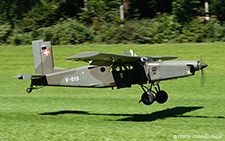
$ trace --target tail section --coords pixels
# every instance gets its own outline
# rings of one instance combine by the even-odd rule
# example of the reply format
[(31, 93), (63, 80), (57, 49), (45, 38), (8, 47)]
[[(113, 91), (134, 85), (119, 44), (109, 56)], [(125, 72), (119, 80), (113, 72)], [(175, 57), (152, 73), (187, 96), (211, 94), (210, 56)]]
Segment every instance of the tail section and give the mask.
[(35, 40), (37, 41), (32, 41), (33, 55), (34, 58), (35, 72), (41, 74), (46, 74), (54, 72), (54, 68), (53, 55), (52, 50), (51, 43), (50, 41), (44, 42), (44, 40)]

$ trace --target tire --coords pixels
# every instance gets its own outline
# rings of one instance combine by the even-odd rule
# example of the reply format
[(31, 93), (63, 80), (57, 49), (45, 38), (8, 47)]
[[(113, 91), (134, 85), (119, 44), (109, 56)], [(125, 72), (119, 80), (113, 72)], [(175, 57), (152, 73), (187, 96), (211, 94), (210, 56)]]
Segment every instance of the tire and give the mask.
[(151, 105), (154, 101), (154, 95), (153, 94), (149, 92), (146, 92), (142, 94), (141, 101), (146, 105)]
[(168, 99), (168, 94), (164, 91), (159, 91), (156, 95), (156, 101), (161, 104), (165, 103)]
[(32, 92), (32, 88), (27, 88), (26, 91), (27, 93), (31, 93)]

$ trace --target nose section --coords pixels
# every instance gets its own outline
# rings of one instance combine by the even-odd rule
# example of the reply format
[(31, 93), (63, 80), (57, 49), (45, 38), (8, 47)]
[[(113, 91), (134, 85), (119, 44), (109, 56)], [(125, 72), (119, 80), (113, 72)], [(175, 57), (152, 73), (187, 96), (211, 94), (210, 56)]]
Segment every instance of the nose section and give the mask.
[(207, 67), (208, 65), (202, 62), (200, 62), (200, 66), (202, 70), (203, 69)]
[(201, 63), (200, 61), (199, 66), (201, 70), (207, 67), (208, 65), (202, 62)]

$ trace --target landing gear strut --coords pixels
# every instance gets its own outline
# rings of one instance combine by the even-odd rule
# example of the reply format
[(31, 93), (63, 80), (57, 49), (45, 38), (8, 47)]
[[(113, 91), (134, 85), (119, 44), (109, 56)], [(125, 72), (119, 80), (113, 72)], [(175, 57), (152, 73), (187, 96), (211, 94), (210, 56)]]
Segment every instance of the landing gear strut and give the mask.
[(149, 92), (144, 92), (141, 97), (141, 102), (142, 102), (146, 105), (150, 105), (154, 102), (154, 98), (155, 99), (153, 94), (152, 93), (148, 91)]
[[(148, 87), (146, 87), (142, 85), (140, 85), (141, 87), (144, 91), (144, 92), (141, 97), (141, 101), (140, 99), (139, 103), (142, 102), (147, 105), (149, 105), (153, 104), (154, 101), (156, 101), (161, 104), (165, 103), (167, 101), (168, 97), (167, 93), (165, 91), (161, 90), (160, 89), (159, 82), (152, 82), (150, 87), (149, 89), (149, 85), (148, 83)], [(152, 90), (152, 87), (154, 86), (155, 91)], [(145, 90), (146, 88), (147, 90), (147, 91)], [(153, 95), (154, 93), (155, 95), (155, 96)]]
[(31, 93), (33, 91), (31, 90), (42, 88), (44, 86), (35, 86), (35, 87), (32, 85), (26, 89), (27, 94), (28, 93)]

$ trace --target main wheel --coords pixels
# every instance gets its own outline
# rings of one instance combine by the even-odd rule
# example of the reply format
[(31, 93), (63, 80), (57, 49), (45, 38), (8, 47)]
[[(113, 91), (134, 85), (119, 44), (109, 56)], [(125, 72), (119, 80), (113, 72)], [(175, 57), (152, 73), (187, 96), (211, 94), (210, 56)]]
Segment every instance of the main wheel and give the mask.
[(27, 94), (28, 93), (31, 93), (32, 91), (32, 87), (31, 89), (30, 87), (26, 89)]
[(146, 105), (151, 105), (154, 101), (154, 95), (150, 92), (146, 92), (142, 94), (141, 101)]
[(162, 104), (166, 102), (168, 98), (168, 94), (164, 91), (160, 91), (156, 94), (156, 98), (155, 98), (158, 103)]

